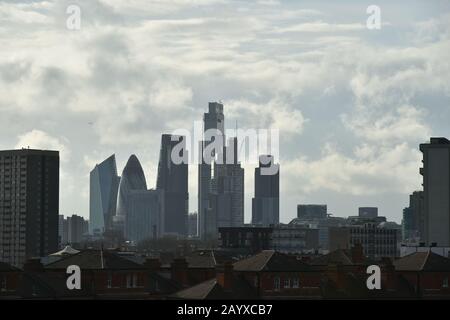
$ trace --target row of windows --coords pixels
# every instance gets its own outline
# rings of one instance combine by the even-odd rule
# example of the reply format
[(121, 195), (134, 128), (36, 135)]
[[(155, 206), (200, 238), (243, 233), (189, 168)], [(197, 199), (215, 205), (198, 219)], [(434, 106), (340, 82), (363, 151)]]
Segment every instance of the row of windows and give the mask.
[[(285, 278), (283, 282), (283, 288), (287, 289), (290, 288), (299, 288), (300, 284), (299, 278)], [(276, 291), (280, 290), (281, 286), (281, 281), (280, 277), (275, 277), (274, 280), (274, 290)]]

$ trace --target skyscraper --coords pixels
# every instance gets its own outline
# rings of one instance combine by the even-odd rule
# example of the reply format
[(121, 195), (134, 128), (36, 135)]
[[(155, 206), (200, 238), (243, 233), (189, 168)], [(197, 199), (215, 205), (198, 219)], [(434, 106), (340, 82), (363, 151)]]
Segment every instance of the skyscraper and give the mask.
[(0, 260), (15, 266), (22, 266), (26, 259), (33, 257), (42, 257), (57, 251), (58, 247), (59, 176), (59, 152), (25, 149), (20, 150), (0, 151)]
[(265, 175), (261, 173), (261, 168), (266, 167), (270, 167), (275, 165), (273, 156), (269, 155), (261, 155), (259, 163), (259, 168), (255, 168), (255, 196), (252, 200), (252, 223), (255, 224), (266, 225), (279, 224), (279, 165), (277, 165), (277, 173), (273, 175)]
[[(198, 230), (199, 236), (204, 240), (207, 236), (207, 230), (208, 226), (214, 225), (214, 221), (215, 217), (211, 215), (209, 208), (212, 174), (211, 176), (212, 162), (204, 160), (203, 153), (204, 149), (214, 140), (210, 139), (206, 139), (200, 142), (200, 149), (199, 147), (200, 156), (198, 170), (198, 216), (199, 226)], [(203, 119), (204, 131), (205, 132), (211, 129), (215, 129), (222, 134), (223, 138), (222, 142), (225, 141), (224, 132), (224, 123), (223, 104), (215, 102), (210, 102), (208, 113), (204, 113)]]
[(420, 149), (423, 154), (423, 168), (419, 169), (423, 177), (424, 199), (424, 232), (423, 239), (427, 245), (450, 246), (450, 141), (445, 138), (431, 138), (430, 143), (420, 144)]
[(139, 190), (147, 190), (147, 186), (145, 176), (141, 165), (139, 161), (135, 155), (131, 155), (124, 169), (120, 180), (118, 194), (116, 215), (113, 217), (114, 228), (124, 234), (126, 228), (125, 223), (126, 225), (127, 211), (129, 208), (130, 195), (132, 191)]
[(112, 219), (116, 212), (117, 196), (120, 178), (117, 174), (115, 155), (112, 155), (101, 163), (96, 165), (94, 169), (90, 173), (90, 199), (89, 204), (90, 234), (101, 234), (112, 227)]
[(238, 160), (237, 145), (237, 138), (230, 138), (227, 145), (223, 151), (225, 159), (224, 163), (214, 163), (214, 174), (211, 183), (210, 201), (208, 211), (210, 219), (206, 229), (209, 235), (213, 237), (218, 237), (218, 228), (223, 227), (241, 227), (244, 223), (244, 170), (241, 166)]
[(188, 158), (187, 154), (185, 137), (166, 134), (162, 135), (157, 180), (157, 190), (164, 191), (164, 233), (168, 234), (187, 235), (186, 223), (188, 214), (188, 204), (189, 200), (188, 189), (188, 165), (186, 162), (180, 163), (175, 163), (171, 156), (175, 147), (179, 152), (177, 156), (183, 158)]

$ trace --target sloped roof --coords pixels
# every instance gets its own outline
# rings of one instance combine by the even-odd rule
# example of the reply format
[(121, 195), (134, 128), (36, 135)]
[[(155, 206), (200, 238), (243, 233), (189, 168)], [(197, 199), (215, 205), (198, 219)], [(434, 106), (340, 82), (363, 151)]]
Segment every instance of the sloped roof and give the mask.
[(209, 300), (240, 299), (256, 299), (257, 295), (256, 291), (243, 279), (237, 276), (233, 276), (233, 280), (231, 288), (229, 290), (225, 290), (222, 286), (218, 284), (216, 278), (211, 279), (189, 288), (180, 291), (170, 296), (170, 298), (177, 299), (202, 300), (209, 299)]
[(364, 264), (362, 265), (376, 264), (376, 262), (369, 258), (362, 256), (362, 262), (358, 263), (353, 260), (351, 250), (337, 249), (326, 254), (315, 258), (310, 262), (310, 265), (317, 266), (338, 265), (351, 265)]
[(80, 252), (79, 250), (74, 249), (70, 246), (65, 246), (65, 248), (63, 250), (56, 252), (52, 254), (50, 254), (50, 256), (54, 256), (69, 255), (76, 254)]
[(326, 254), (313, 259), (310, 263), (312, 265), (328, 265), (333, 264), (348, 265), (352, 265), (353, 263), (347, 252), (341, 249), (340, 249), (333, 251)]
[(416, 252), (409, 255), (403, 257), (393, 262), (395, 269), (399, 271), (450, 271), (450, 259), (442, 256), (435, 253), (431, 251), (425, 252)]
[[(233, 255), (233, 253), (216, 250), (206, 249), (204, 250), (198, 250), (193, 252), (189, 254), (184, 257), (185, 258), (189, 268), (200, 268), (204, 269), (215, 268), (215, 266), (222, 264), (227, 261), (236, 260)], [(172, 257), (168, 259), (161, 259), (164, 267), (169, 267), (173, 261), (175, 257)]]
[(21, 270), (13, 266), (6, 263), (0, 261), (0, 272), (4, 272), (17, 271), (21, 271)]
[(182, 290), (178, 292), (173, 295), (173, 298), (186, 299), (190, 299), (199, 300), (206, 299), (207, 297), (213, 290), (217, 285), (217, 282), (215, 278), (206, 281), (194, 286), (187, 289)]
[(310, 270), (309, 266), (303, 262), (299, 260), (294, 256), (292, 256), (272, 250), (265, 250), (255, 255), (250, 257), (239, 261), (233, 264), (234, 270), (239, 271), (249, 271), (253, 272), (264, 271), (303, 271)]
[(84, 250), (76, 254), (65, 257), (60, 260), (51, 263), (45, 266), (46, 269), (64, 269), (71, 265), (76, 265), (85, 270), (88, 269), (96, 269), (94, 270), (103, 269), (121, 269), (125, 270), (130, 269), (141, 269), (144, 267), (142, 265), (120, 256), (110, 251), (101, 250), (97, 250), (87, 249), (89, 250)]

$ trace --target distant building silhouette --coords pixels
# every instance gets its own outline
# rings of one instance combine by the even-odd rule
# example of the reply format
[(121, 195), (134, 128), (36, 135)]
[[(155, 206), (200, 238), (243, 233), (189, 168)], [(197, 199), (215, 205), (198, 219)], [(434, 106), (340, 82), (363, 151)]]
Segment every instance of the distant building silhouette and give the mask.
[(157, 190), (164, 191), (164, 233), (168, 234), (187, 235), (186, 223), (188, 215), (189, 196), (188, 191), (188, 164), (185, 162), (175, 164), (171, 156), (173, 149), (179, 150), (178, 156), (187, 158), (186, 142), (185, 137), (165, 134), (162, 135), (158, 169), (157, 184)]
[(359, 217), (370, 218), (374, 218), (378, 217), (378, 208), (376, 207), (359, 207), (358, 209), (358, 213)]
[(58, 231), (59, 239), (59, 243), (60, 245), (64, 245), (68, 243), (68, 230), (67, 219), (65, 219), (64, 215), (59, 215)]
[(122, 233), (126, 237), (125, 233), (126, 227), (128, 210), (130, 209), (130, 200), (131, 202), (130, 194), (134, 191), (147, 191), (147, 186), (145, 177), (144, 172), (139, 161), (135, 155), (132, 155), (129, 159), (123, 171), (120, 181), (118, 195), (116, 215), (115, 215), (113, 220), (114, 224), (114, 228)]
[(297, 217), (301, 219), (326, 219), (327, 217), (327, 205), (311, 204), (299, 204), (297, 207)]
[[(199, 236), (203, 239), (210, 237), (216, 238), (216, 233), (215, 228), (216, 222), (216, 218), (213, 211), (209, 210), (210, 206), (210, 194), (212, 186), (212, 177), (211, 173), (212, 169), (212, 163), (204, 160), (203, 152), (208, 145), (213, 141), (201, 141), (199, 150), (200, 152), (199, 158), (200, 162), (198, 166), (198, 204), (199, 226), (198, 230)], [(215, 102), (210, 102), (208, 113), (204, 113), (203, 120), (204, 132), (211, 129), (215, 129), (222, 133), (223, 139), (225, 139), (224, 132), (224, 121), (223, 104)]]
[(165, 201), (164, 200), (164, 191), (160, 190), (131, 190), (128, 195), (126, 211), (125, 230), (124, 235), (126, 239), (135, 243), (136, 244), (140, 241), (147, 239), (156, 239), (160, 237), (163, 229), (163, 217)]
[(421, 144), (420, 149), (423, 154), (423, 168), (419, 169), (423, 177), (424, 199), (424, 211), (425, 215), (424, 222), (424, 232), (423, 239), (427, 245), (450, 246), (450, 141), (445, 138), (431, 138), (429, 143)]
[(424, 195), (423, 191), (415, 191), (410, 195), (409, 200), (409, 206), (403, 210), (403, 214), (402, 225), (403, 240), (407, 242), (418, 243), (422, 237), (421, 235), (424, 233)]
[(193, 237), (197, 237), (198, 235), (198, 215), (195, 211), (194, 213), (190, 213), (188, 216), (188, 226), (187, 224), (188, 232), (188, 236)]
[(27, 259), (33, 257), (42, 257), (58, 250), (58, 222), (59, 200), (59, 152), (27, 149), (20, 150), (0, 151), (0, 247), (0, 261), (16, 266), (22, 266)]
[(90, 173), (90, 189), (89, 208), (90, 234), (101, 234), (112, 227), (112, 219), (116, 212), (117, 196), (120, 178), (117, 174), (115, 155), (112, 155), (101, 163), (96, 165), (94, 169)]
[(82, 216), (73, 215), (68, 217), (67, 218), (67, 242), (73, 244), (82, 242), (83, 238), (89, 231), (89, 221), (85, 220)]
[(275, 165), (273, 155), (261, 155), (259, 163), (259, 168), (255, 168), (254, 184), (255, 188), (255, 195), (252, 201), (252, 223), (266, 226), (279, 223), (279, 165), (276, 165), (278, 168), (277, 173), (273, 175), (265, 175), (261, 174), (261, 168), (266, 167), (270, 167)]
[[(217, 236), (219, 227), (236, 227), (244, 225), (244, 170), (241, 166), (238, 160), (237, 147), (237, 138), (230, 138), (228, 144), (224, 149), (224, 154), (229, 156), (230, 154), (234, 155), (232, 161), (227, 158), (224, 164), (214, 163), (214, 176), (212, 180), (210, 199), (210, 211), (215, 220), (212, 232)], [(233, 153), (229, 152), (229, 148), (234, 149)]]

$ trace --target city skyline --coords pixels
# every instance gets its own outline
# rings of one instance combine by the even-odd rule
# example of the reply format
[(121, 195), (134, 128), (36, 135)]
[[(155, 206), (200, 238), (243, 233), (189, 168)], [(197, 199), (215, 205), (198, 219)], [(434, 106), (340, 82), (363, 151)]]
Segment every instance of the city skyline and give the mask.
[[(115, 153), (119, 173), (132, 153), (142, 162), (148, 186), (156, 186), (161, 134), (189, 126), (200, 119), (209, 101), (223, 100), (228, 127), (257, 128), (277, 128), (281, 129), (280, 172), (280, 221), (287, 222), (296, 216), (296, 206), (300, 203), (326, 203), (330, 212), (337, 216), (355, 215), (360, 206), (378, 207), (380, 214), (399, 223), (412, 191), (421, 190), (419, 143), (427, 143), (430, 136), (449, 137), (449, 66), (446, 59), (450, 50), (449, 9), (441, 1), (431, 4), (417, 1), (392, 4), (381, 0), (382, 26), (380, 30), (366, 30), (367, 5), (353, 1), (337, 6), (319, 1), (298, 4), (287, 1), (262, 1), (251, 3), (240, 1), (169, 1), (157, 8), (140, 1), (127, 4), (98, 0), (79, 1), (83, 14), (81, 30), (71, 31), (65, 27), (65, 7), (70, 1), (22, 1), (2, 3), (0, 9), (3, 20), (1, 34), (0, 75), (0, 149), (29, 148), (59, 150), (61, 157), (61, 183), (60, 214), (89, 216), (89, 173), (95, 166)], [(245, 165), (245, 223), (250, 221), (255, 165)], [(197, 166), (189, 166), (189, 212), (197, 209)], [(24, 32), (31, 34), (28, 38), (21, 37)]]

